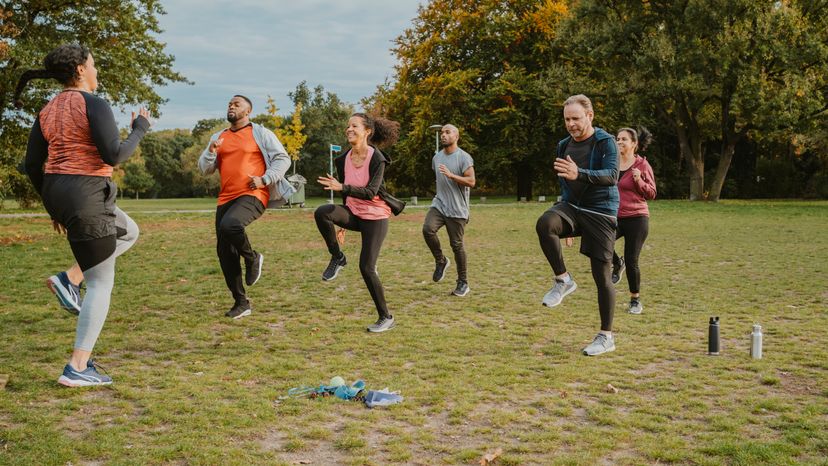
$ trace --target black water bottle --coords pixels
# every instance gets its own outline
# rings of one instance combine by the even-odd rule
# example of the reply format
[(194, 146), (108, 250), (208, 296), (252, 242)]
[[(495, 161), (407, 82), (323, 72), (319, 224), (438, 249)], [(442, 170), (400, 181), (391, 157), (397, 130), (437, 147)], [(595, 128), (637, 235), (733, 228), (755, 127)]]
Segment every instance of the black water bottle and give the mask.
[(710, 317), (709, 325), (708, 344), (708, 355), (719, 355), (720, 347), (719, 319), (720, 317)]

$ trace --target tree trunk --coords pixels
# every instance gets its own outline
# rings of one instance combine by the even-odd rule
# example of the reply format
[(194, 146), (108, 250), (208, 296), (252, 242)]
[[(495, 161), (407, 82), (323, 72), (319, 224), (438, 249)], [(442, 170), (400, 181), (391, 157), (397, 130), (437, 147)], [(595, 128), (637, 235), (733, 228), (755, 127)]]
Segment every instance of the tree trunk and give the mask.
[(735, 151), (736, 140), (731, 139), (725, 144), (724, 144), (716, 172), (712, 181), (708, 197), (708, 200), (716, 202), (720, 199), (721, 191)]
[(695, 131), (689, 130), (684, 126), (680, 124), (676, 126), (677, 132), (681, 154), (687, 163), (690, 180), (690, 201), (705, 200), (704, 189), (704, 156), (700, 139)]
[(532, 171), (529, 161), (523, 160), (518, 163), (517, 172), (517, 194), (518, 200), (524, 197), (527, 201), (532, 199), (532, 186), (533, 182)]

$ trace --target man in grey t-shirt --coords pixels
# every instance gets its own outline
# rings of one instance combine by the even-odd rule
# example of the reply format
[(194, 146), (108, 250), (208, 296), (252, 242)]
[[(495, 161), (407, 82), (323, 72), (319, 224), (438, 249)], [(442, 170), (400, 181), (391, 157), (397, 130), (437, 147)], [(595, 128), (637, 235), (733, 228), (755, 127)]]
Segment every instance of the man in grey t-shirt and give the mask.
[(442, 127), (440, 138), (442, 150), (433, 156), (432, 167), (436, 174), (436, 194), (423, 224), (423, 236), (436, 261), (433, 279), (436, 283), (443, 279), (449, 264), (448, 258), (443, 255), (437, 233), (440, 228), (445, 226), (447, 231), (457, 267), (458, 278), (456, 287), (452, 294), (456, 296), (466, 296), (469, 291), (466, 268), (466, 258), (463, 241), (464, 230), (469, 218), (469, 191), (476, 184), (472, 157), (467, 153), (458, 147), (459, 131), (455, 126), (448, 124)]

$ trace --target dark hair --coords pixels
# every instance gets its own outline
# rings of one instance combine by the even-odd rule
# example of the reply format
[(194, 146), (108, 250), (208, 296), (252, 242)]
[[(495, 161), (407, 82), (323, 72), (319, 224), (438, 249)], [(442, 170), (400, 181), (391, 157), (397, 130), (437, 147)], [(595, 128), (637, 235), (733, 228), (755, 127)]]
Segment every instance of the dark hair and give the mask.
[(368, 142), (379, 147), (386, 147), (394, 144), (398, 140), (400, 125), (398, 122), (381, 117), (374, 117), (364, 113), (357, 112), (351, 115), (361, 118), (365, 127), (371, 131), (368, 138)]
[(242, 99), (246, 101), (249, 105), (252, 112), (253, 106), (252, 101), (247, 97), (243, 95), (238, 94), (233, 96), (233, 97), (237, 97)]
[(638, 152), (644, 152), (651, 142), (652, 142), (653, 138), (651, 133), (646, 127), (640, 126), (638, 130), (626, 127), (622, 128), (618, 130), (619, 133), (623, 131), (629, 133), (633, 142), (637, 143), (637, 148)]
[(44, 69), (26, 71), (21, 76), (16, 87), (14, 95), (15, 107), (20, 108), (23, 106), (20, 97), (28, 81), (32, 79), (54, 79), (65, 85), (70, 85), (76, 81), (79, 77), (77, 67), (85, 63), (91, 54), (90, 50), (86, 47), (76, 44), (64, 44), (52, 50), (45, 58), (43, 62)]

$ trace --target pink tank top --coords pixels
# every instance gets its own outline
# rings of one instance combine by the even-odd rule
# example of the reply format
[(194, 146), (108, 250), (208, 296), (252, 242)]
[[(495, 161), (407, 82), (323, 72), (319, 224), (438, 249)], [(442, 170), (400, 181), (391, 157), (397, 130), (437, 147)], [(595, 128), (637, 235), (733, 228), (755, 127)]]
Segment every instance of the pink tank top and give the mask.
[[(375, 196), (370, 200), (361, 199), (350, 196), (348, 196), (345, 203), (352, 213), (358, 217), (365, 220), (377, 220), (386, 219), (391, 216), (391, 212), (390, 208), (379, 196)], [(344, 184), (359, 187), (365, 187), (370, 180), (369, 167), (374, 152), (374, 148), (369, 148), (368, 154), (364, 162), (360, 168), (357, 168), (353, 165), (350, 152), (346, 155), (345, 164), (345, 173)]]

